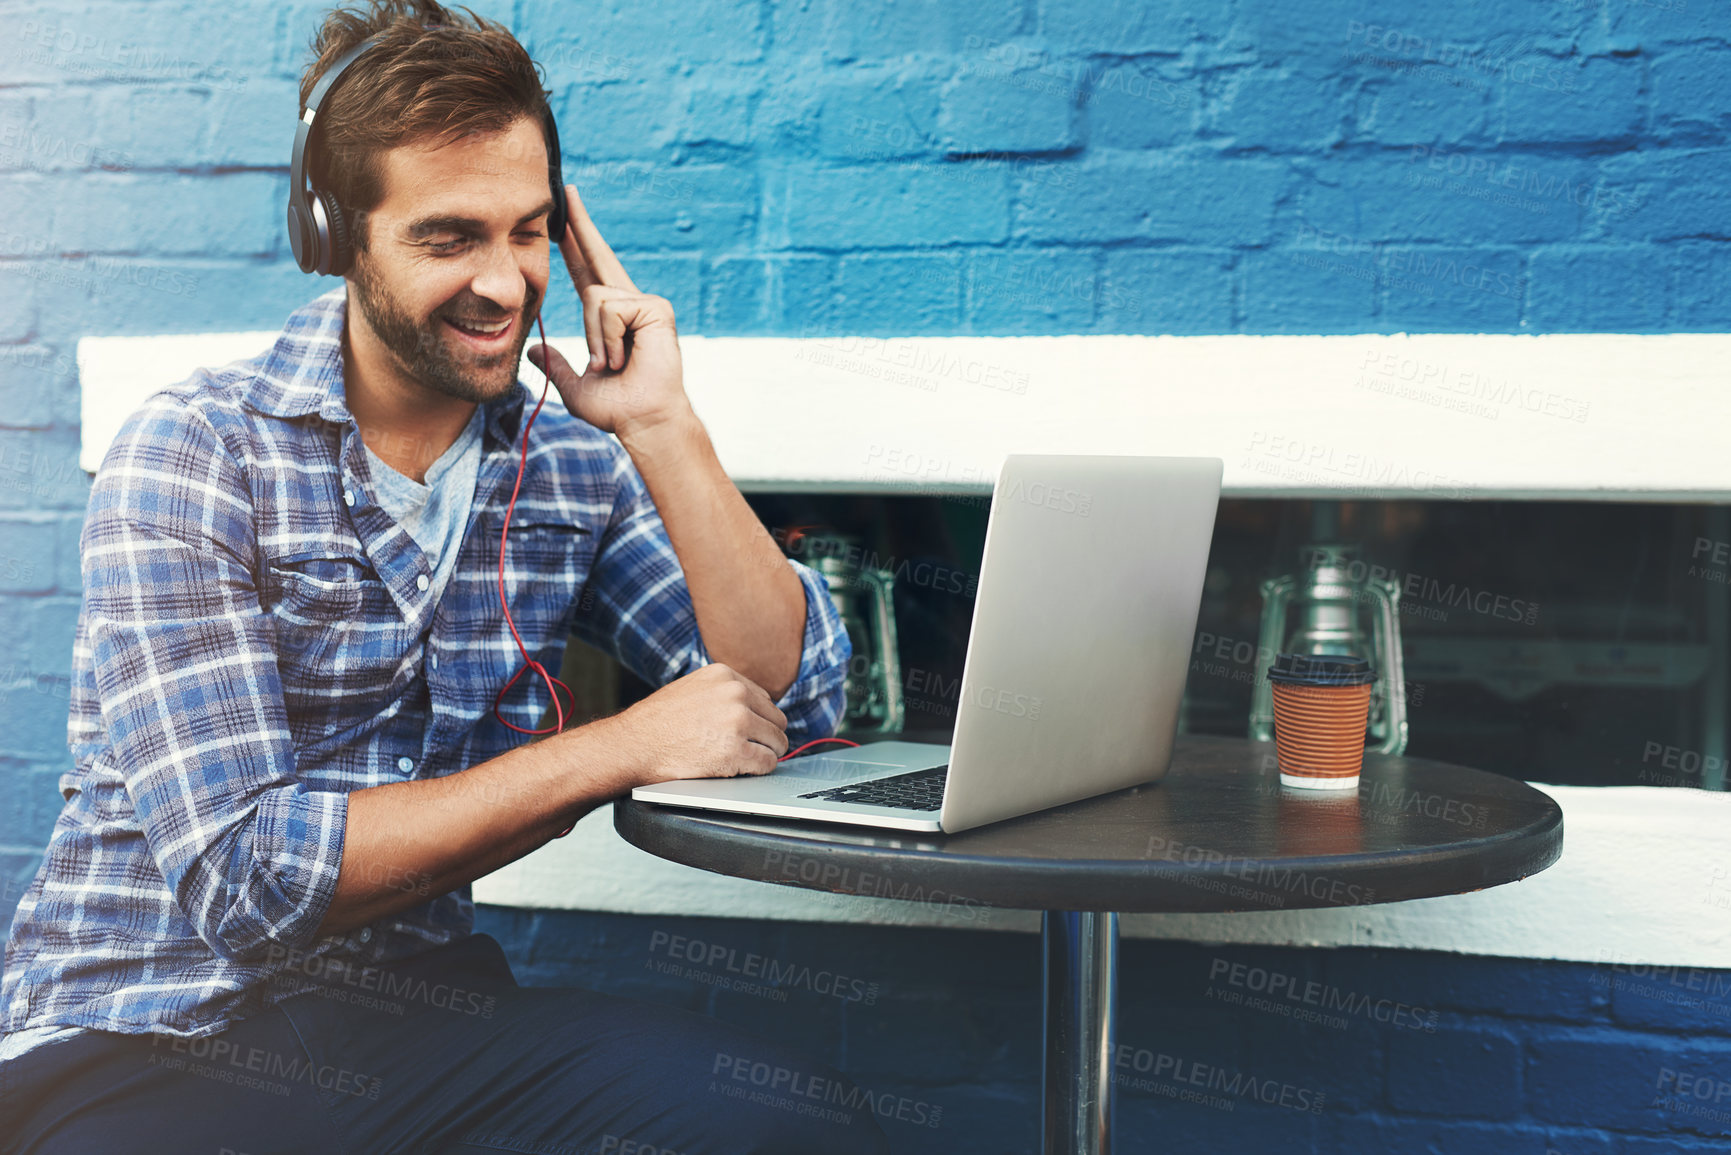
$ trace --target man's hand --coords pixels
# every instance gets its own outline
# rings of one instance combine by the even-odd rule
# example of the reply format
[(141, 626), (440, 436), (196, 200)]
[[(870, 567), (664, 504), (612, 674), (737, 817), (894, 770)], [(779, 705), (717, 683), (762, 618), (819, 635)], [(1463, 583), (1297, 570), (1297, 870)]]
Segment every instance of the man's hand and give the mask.
[(761, 687), (725, 664), (713, 662), (675, 680), (620, 713), (603, 720), (607, 740), (638, 772), (638, 782), (645, 785), (671, 780), (768, 774), (790, 747), (785, 732), (788, 719)]
[(664, 298), (639, 291), (590, 218), (573, 184), (564, 186), (570, 222), (558, 245), (582, 304), (589, 358), (579, 374), (559, 351), (541, 343), (528, 350), (529, 360), (549, 375), (572, 415), (622, 439), (667, 421), (691, 416), (690, 404), (683, 388), (682, 365), (671, 304)]

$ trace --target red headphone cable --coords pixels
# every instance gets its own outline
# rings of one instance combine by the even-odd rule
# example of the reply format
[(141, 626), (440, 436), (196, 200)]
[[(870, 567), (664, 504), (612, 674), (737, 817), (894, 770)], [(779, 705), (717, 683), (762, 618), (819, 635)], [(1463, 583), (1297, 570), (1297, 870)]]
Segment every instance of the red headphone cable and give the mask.
[[(565, 690), (575, 710), (575, 694), (564, 682), (548, 673), (544, 666), (529, 655), (512, 620), (505, 595), (504, 580), (504, 566), (508, 530), (526, 467), (527, 444), (529, 431), (545, 402), (551, 379), (544, 362), (544, 386), (542, 395), (524, 427), (518, 472), (501, 530), (497, 588), (502, 610), (509, 629), (524, 662), (495, 696), (494, 717), (511, 731), (538, 736), (563, 732), (566, 724), (566, 714), (557, 691)], [(534, 670), (547, 683), (555, 712), (555, 724), (552, 728), (528, 729), (514, 725), (500, 713), (500, 704), (504, 696), (527, 670)], [(536, 318), (537, 329), (544, 349), (547, 344), (539, 313)], [(574, 823), (555, 836), (564, 837), (574, 828)]]
[[(530, 657), (511, 617), (504, 591), (504, 564), (508, 530), (526, 466), (527, 443), (529, 431), (545, 402), (551, 379), (544, 360), (543, 364), (544, 382), (543, 393), (524, 428), (517, 476), (501, 530), (497, 588), (503, 613), (509, 629), (523, 659), (523, 663), (495, 696), (494, 717), (503, 725), (515, 732), (538, 736), (563, 732), (566, 724), (566, 714), (558, 696), (559, 689), (569, 695), (575, 709), (575, 694), (563, 681), (549, 674), (541, 663)], [(499, 711), (504, 696), (522, 675), (532, 669), (548, 684), (556, 719), (553, 728), (526, 729), (507, 721)], [(812, 739), (778, 758), (778, 763), (802, 753), (811, 747), (825, 743), (838, 743), (848, 746), (859, 746), (858, 742), (836, 737)], [(546, 340), (541, 318), (537, 315), (536, 326), (545, 350)], [(575, 828), (572, 824), (554, 836), (562, 838)]]

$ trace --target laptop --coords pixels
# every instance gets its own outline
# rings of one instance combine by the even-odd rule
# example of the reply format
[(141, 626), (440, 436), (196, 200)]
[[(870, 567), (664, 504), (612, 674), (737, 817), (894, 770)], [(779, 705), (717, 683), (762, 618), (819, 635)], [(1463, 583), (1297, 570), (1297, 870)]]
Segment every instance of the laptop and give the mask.
[(1008, 454), (995, 482), (951, 743), (941, 744), (885, 739), (850, 747), (833, 746), (783, 761), (768, 775), (674, 781), (633, 788), (632, 799), (670, 806), (909, 831), (956, 832), (1161, 779), (1169, 767), (1198, 615), (1223, 470), (1220, 458)]

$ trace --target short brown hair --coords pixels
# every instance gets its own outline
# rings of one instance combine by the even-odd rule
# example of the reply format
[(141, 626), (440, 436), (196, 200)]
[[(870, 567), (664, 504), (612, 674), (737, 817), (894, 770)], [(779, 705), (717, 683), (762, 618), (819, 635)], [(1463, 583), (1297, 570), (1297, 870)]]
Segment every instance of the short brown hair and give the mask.
[(433, 0), (370, 0), (364, 7), (334, 8), (309, 45), (312, 58), (300, 81), (301, 111), (316, 82), (345, 52), (368, 37), (376, 37), (375, 45), (352, 64), (322, 106), (317, 121), (317, 143), (308, 156), (312, 185), (330, 191), (344, 210), (357, 249), (367, 249), (367, 216), (384, 197), (383, 179), (378, 159), (380, 152), (414, 141), (448, 143), (469, 134), (503, 131), (524, 115), (540, 120), (550, 101), (538, 67), (508, 29), (463, 7), (454, 11)]

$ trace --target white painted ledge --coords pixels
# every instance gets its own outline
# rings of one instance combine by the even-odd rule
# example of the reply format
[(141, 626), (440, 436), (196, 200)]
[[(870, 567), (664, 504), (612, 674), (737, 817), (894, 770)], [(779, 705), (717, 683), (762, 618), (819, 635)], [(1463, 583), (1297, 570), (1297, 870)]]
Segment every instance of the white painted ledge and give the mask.
[[(1121, 922), (1125, 937), (1223, 943), (1332, 947), (1369, 946), (1435, 950), (1492, 956), (1731, 968), (1731, 856), (1724, 833), (1731, 822), (1731, 795), (1654, 787), (1542, 786), (1565, 810), (1564, 851), (1557, 864), (1525, 880), (1469, 894), (1350, 908), (1199, 915), (1126, 915)], [(624, 842), (612, 829), (610, 805), (587, 816), (571, 834), (474, 883), (476, 901), (518, 907), (1037, 932), (1038, 914), (950, 904), (859, 898), (720, 876), (657, 858)]]
[[(1227, 495), (1699, 501), (1731, 497), (1731, 460), (1720, 443), (1731, 416), (1731, 334), (1128, 336), (681, 339), (688, 391), (734, 481), (746, 489), (986, 493), (1007, 452), (1204, 455), (1223, 458)], [(82, 339), (77, 347), (83, 393), (82, 465), (93, 472), (121, 422), (150, 391), (268, 347), (275, 333), (247, 333)], [(525, 361), (522, 376), (539, 391), (540, 373)], [(582, 340), (564, 336), (551, 343), (581, 350)]]
[[(730, 475), (743, 489), (987, 493), (1005, 452), (1209, 455), (1223, 458), (1228, 496), (1731, 501), (1731, 458), (1721, 445), (1731, 412), (1731, 334), (1395, 335), (1330, 336), (819, 338), (681, 338), (688, 389)], [(1188, 916), (1127, 916), (1130, 937), (1324, 946), (1381, 945), (1505, 956), (1731, 967), (1731, 855), (1724, 844), (1731, 796), (1686, 789), (1549, 787), (1567, 815), (1563, 860), (1535, 878), (1476, 894), (1353, 909)], [(654, 858), (618, 840), (605, 808), (567, 837), (474, 884), (477, 900), (507, 905), (640, 913), (1033, 930), (1037, 915), (832, 896), (716, 876)], [(151, 391), (269, 347), (275, 332), (81, 339), (82, 465), (93, 472), (122, 421)], [(521, 377), (539, 391), (540, 374), (525, 362)], [(581, 350), (582, 339), (553, 337), (552, 344)]]

